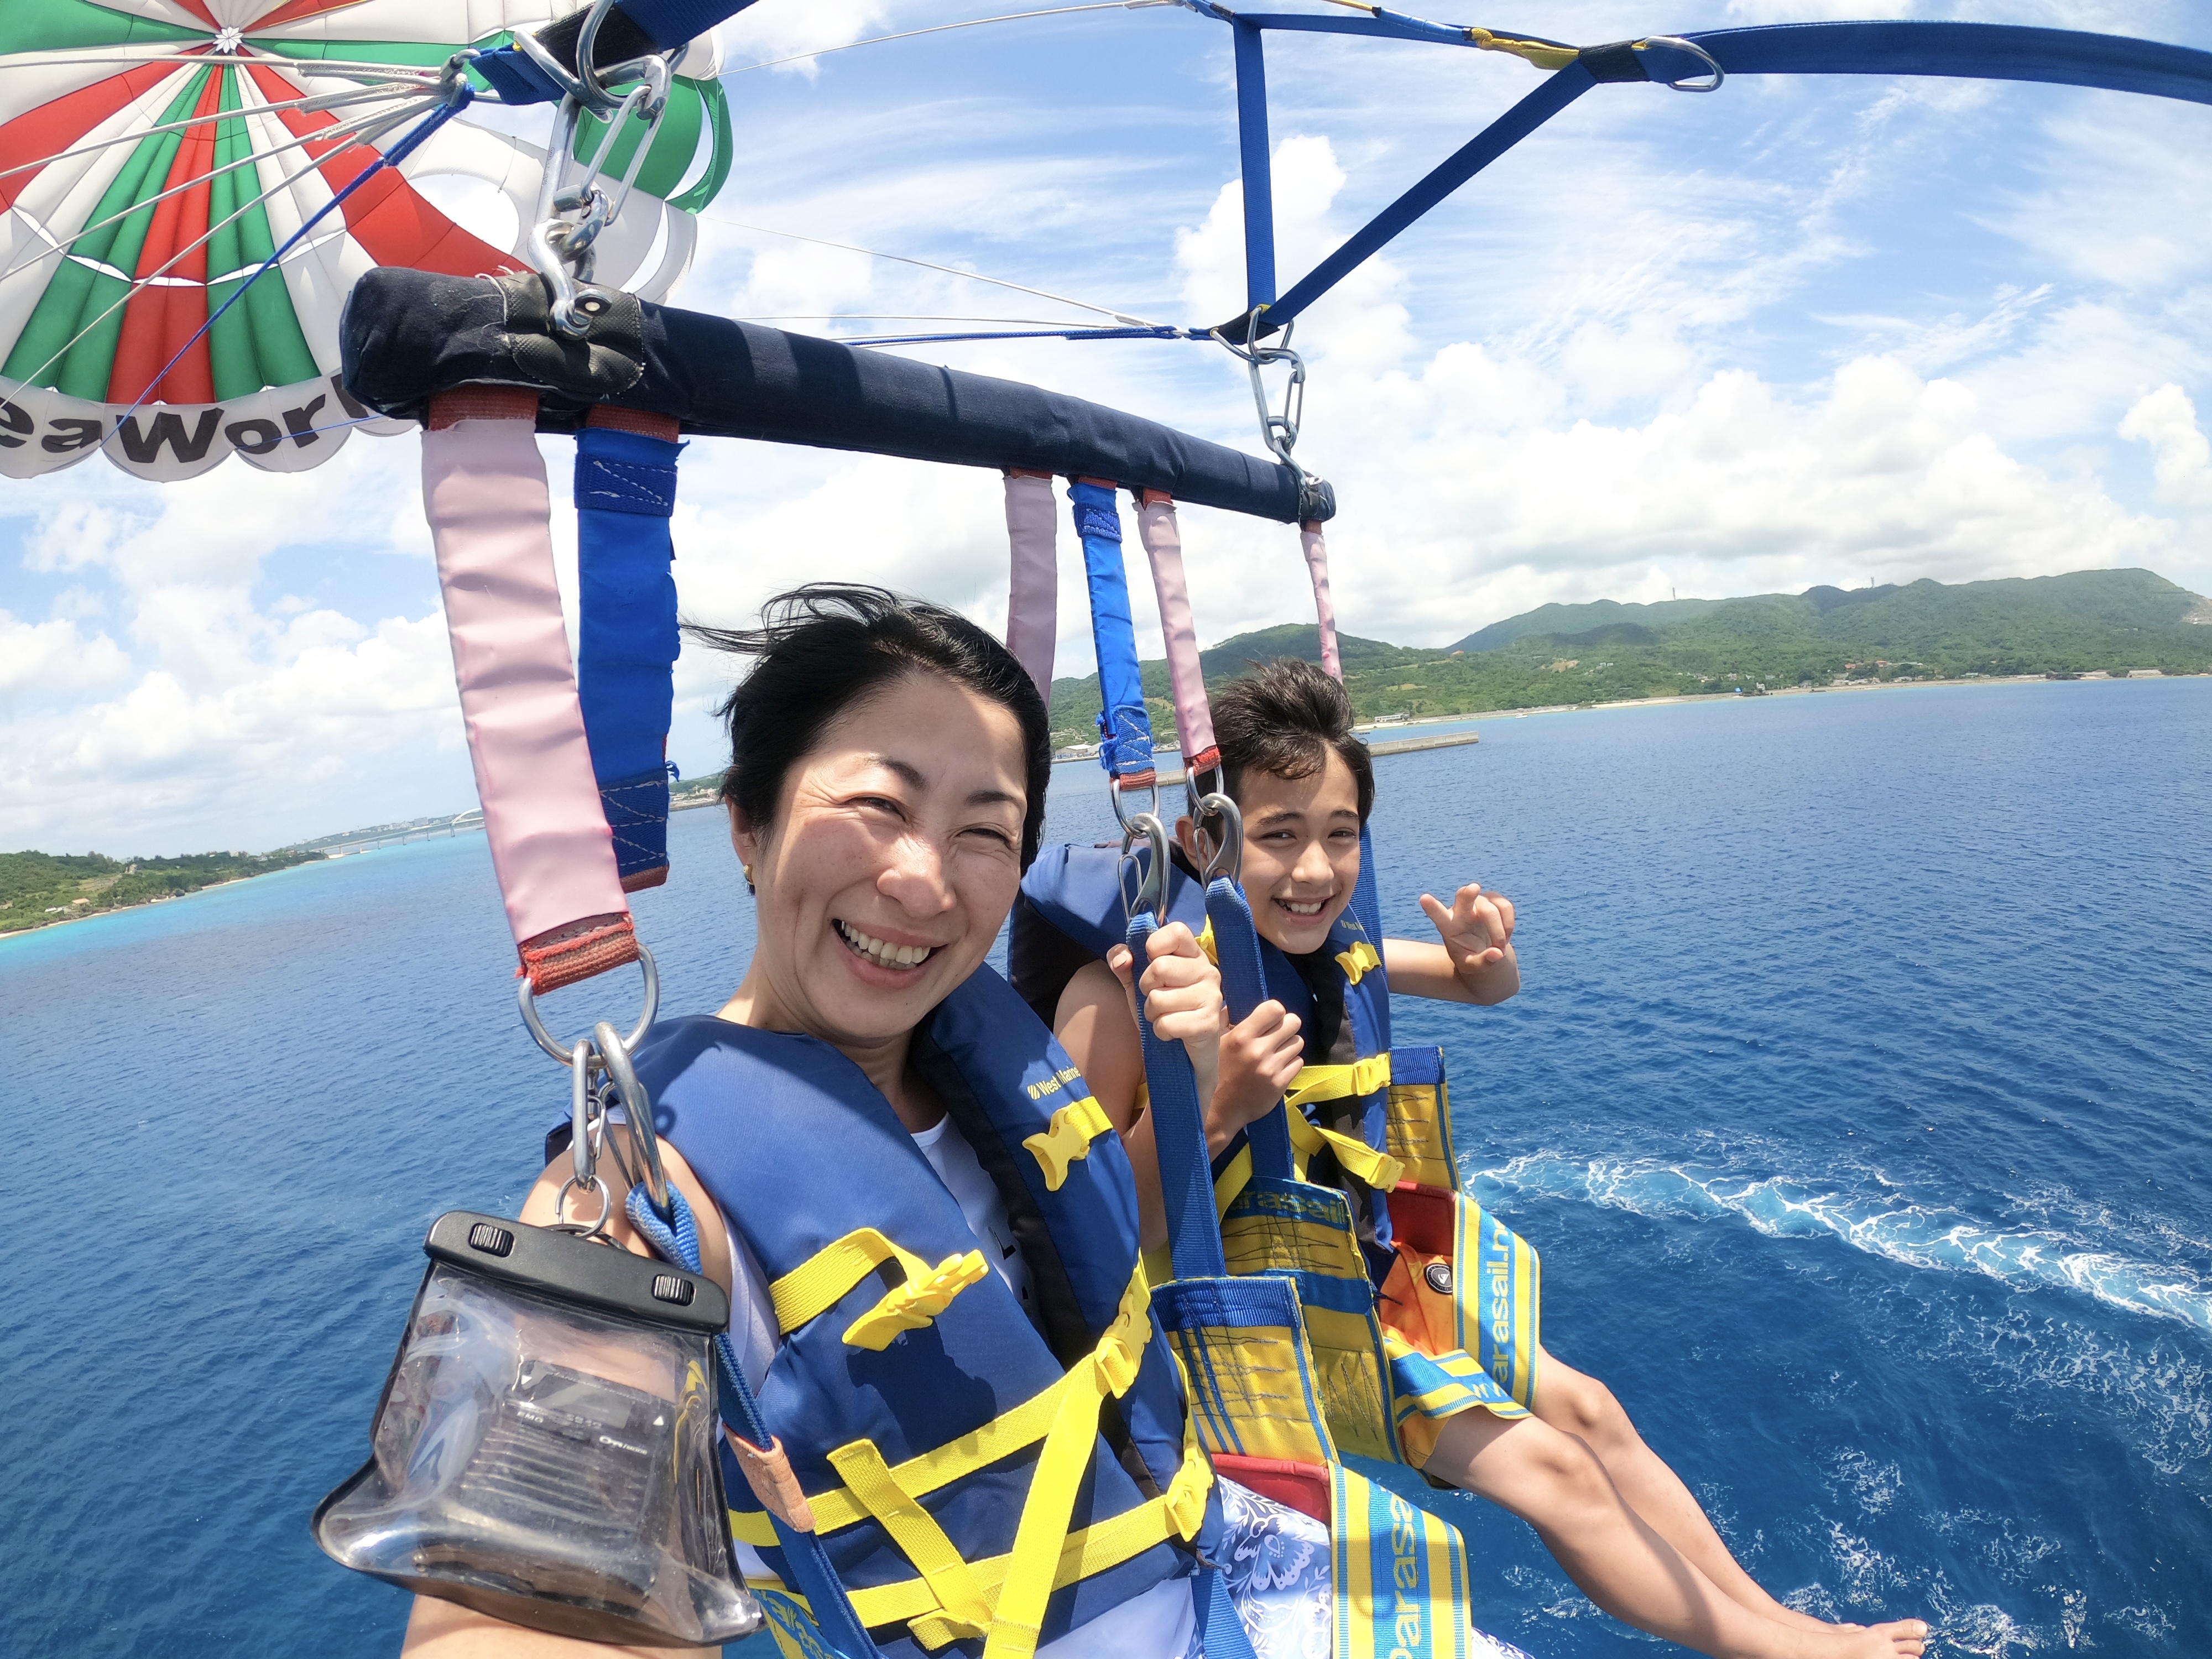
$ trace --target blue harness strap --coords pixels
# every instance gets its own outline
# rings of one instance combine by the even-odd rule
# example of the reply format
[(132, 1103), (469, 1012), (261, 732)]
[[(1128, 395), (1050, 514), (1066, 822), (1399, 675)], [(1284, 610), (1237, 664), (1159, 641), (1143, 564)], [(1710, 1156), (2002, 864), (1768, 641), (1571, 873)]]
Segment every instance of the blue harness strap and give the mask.
[(639, 432), (593, 425), (579, 431), (574, 489), (579, 529), (580, 633), (577, 685), (592, 764), (624, 890), (659, 884), (666, 877), (669, 795), (665, 754), (672, 708), (672, 668), (680, 647), (669, 520), (675, 505), (678, 442)]
[[(771, 1514), (778, 1540), (830, 1659), (867, 1659), (880, 1653), (866, 1632), (817, 1534), (796, 1530)], [(663, 1258), (695, 1273), (702, 1271), (696, 1225), (685, 1197), (672, 1183), (669, 1186), (670, 1217), (665, 1220), (653, 1208), (645, 1183), (632, 1188), (624, 1207), (633, 1224)], [(716, 1334), (715, 1347), (720, 1388), (720, 1410), (724, 1421), (749, 1443), (766, 1449), (775, 1442), (739, 1367), (733, 1341), (726, 1332)]]
[(1150, 784), (1156, 776), (1151, 728), (1146, 706), (1121, 543), (1121, 530), (1115, 488), (1078, 478), (1069, 488), (1075, 526), (1082, 543), (1101, 692), (1101, 764), (1114, 778), (1117, 787)]
[[(1227, 1273), (1215, 1207), (1212, 1176), (1206, 1147), (1204, 1111), (1189, 1057), (1180, 1042), (1161, 1040), (1141, 1014), (1139, 1024), (1172, 1263), (1176, 1279), (1220, 1278)], [(1129, 919), (1127, 938), (1139, 975), (1148, 960), (1147, 940), (1158, 925), (1152, 911), (1139, 911)]]
[[(1205, 907), (1212, 933), (1229, 1017), (1232, 1024), (1240, 1023), (1269, 997), (1260, 940), (1247, 898), (1235, 881), (1222, 874), (1206, 884)], [(1279, 1106), (1247, 1127), (1245, 1133), (1253, 1155), (1253, 1174), (1258, 1177), (1286, 1180), (1292, 1176), (1292, 1149), (1284, 1109)]]

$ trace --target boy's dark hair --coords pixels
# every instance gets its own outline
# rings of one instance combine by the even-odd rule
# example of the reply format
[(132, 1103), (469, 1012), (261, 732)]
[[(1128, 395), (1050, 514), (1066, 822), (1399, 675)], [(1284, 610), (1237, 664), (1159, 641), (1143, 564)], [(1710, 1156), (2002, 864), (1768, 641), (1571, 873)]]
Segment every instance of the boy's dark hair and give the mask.
[(1242, 779), (1251, 770), (1295, 781), (1312, 777), (1324, 769), (1331, 749), (1343, 759), (1356, 783), (1359, 820), (1364, 825), (1371, 809), (1374, 790), (1370, 758), (1366, 745), (1352, 734), (1353, 710), (1342, 685), (1318, 665), (1294, 658), (1279, 656), (1225, 685), (1211, 701), (1214, 732), (1221, 750), (1224, 787), (1232, 799), (1241, 799)]
[(809, 584), (766, 601), (759, 629), (728, 630), (686, 624), (686, 633), (712, 647), (757, 659), (751, 670), (717, 710), (731, 734), (731, 761), (720, 792), (747, 824), (763, 830), (774, 825), (785, 779), (838, 715), (913, 672), (935, 673), (1010, 710), (1020, 726), (1027, 791), (1020, 861), (1025, 871), (1040, 848), (1051, 760), (1046, 705), (1029, 673), (998, 639), (954, 611), (874, 586)]

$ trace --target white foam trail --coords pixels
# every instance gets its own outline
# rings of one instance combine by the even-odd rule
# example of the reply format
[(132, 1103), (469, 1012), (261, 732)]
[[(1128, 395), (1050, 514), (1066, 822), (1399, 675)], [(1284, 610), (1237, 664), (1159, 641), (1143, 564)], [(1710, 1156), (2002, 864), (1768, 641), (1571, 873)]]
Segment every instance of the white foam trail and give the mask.
[(2212, 1285), (2185, 1268), (2135, 1261), (2050, 1230), (1997, 1228), (1959, 1213), (1917, 1205), (1896, 1193), (1850, 1194), (1783, 1177), (1699, 1171), (1692, 1165), (1638, 1159), (1575, 1159), (1547, 1152), (1515, 1158), (1501, 1168), (1472, 1173), (1473, 1188), (1484, 1201), (1508, 1210), (1516, 1197), (1540, 1197), (1591, 1203), (1656, 1218), (1741, 1219), (1770, 1237), (1834, 1237), (1870, 1255), (1929, 1271), (1976, 1271), (2019, 1289), (2066, 1287), (2124, 1310), (2175, 1320), (2212, 1333)]

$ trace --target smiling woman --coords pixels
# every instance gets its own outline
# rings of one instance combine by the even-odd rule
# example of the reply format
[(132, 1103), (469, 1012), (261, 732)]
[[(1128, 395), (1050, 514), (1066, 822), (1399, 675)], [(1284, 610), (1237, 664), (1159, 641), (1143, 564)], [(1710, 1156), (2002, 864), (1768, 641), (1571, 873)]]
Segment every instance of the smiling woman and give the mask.
[[(1246, 1623), (1301, 1629), (1331, 1609), (1328, 1526), (1216, 1476), (1188, 1418), (1185, 1395), (1139, 1258), (1138, 1201), (1128, 1161), (1066, 1052), (986, 962), (1040, 842), (1048, 760), (1045, 708), (1032, 678), (1007, 649), (957, 613), (867, 587), (809, 586), (769, 602), (759, 630), (698, 634), (755, 664), (723, 706), (732, 750), (725, 789), (736, 852), (757, 904), (757, 947), (738, 989), (717, 1014), (661, 1021), (634, 1056), (658, 1124), (666, 1171), (696, 1219), (701, 1267), (731, 1293), (733, 1362), (757, 1404), (763, 1445), (727, 1433), (722, 1466), (737, 1561), (786, 1650), (917, 1659), (954, 1641), (985, 1639), (993, 1659), (1100, 1659), (1120, 1655), (1252, 1659)], [(588, 1646), (428, 1598), (415, 1604), (407, 1650), (444, 1658), (591, 1651)], [(555, 1223), (573, 1162), (564, 1152), (534, 1187), (521, 1218)], [(1218, 1562), (1256, 1560), (1264, 1538), (1297, 1569), (1227, 1580)], [(650, 1252), (618, 1209), (606, 1231), (631, 1249)], [(638, 1161), (622, 1122), (608, 1139), (618, 1160)]]

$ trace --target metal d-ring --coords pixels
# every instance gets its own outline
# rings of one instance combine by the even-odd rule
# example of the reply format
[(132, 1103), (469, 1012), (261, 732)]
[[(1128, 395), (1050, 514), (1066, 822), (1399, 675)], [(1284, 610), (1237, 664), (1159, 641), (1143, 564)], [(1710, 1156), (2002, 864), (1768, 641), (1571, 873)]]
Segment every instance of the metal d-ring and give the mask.
[(1644, 38), (1638, 45), (1644, 47), (1657, 46), (1680, 51), (1701, 60), (1711, 75), (1711, 82), (1703, 84), (1678, 80), (1670, 81), (1662, 83), (1672, 89), (1682, 92), (1705, 94), (1718, 90), (1726, 79), (1725, 71), (1712, 55), (1700, 45), (1685, 37), (1670, 35), (1651, 35)]
[[(1240, 809), (1227, 794), (1217, 792), (1204, 795), (1196, 804), (1194, 826), (1206, 852), (1201, 872), (1202, 883), (1209, 886), (1213, 879), (1224, 876), (1240, 885), (1243, 840)], [(1219, 820), (1219, 834), (1209, 844), (1206, 826), (1209, 820)]]
[(641, 1150), (648, 1192), (655, 1210), (665, 1218), (670, 1210), (669, 1194), (649, 1097), (614, 1026), (604, 1021), (594, 1027), (594, 1039), (600, 1061), (616, 1086), (635, 1140)]
[(1119, 777), (1109, 777), (1109, 798), (1117, 822), (1124, 829), (1125, 837), (1133, 831), (1132, 826), (1150, 818), (1157, 820), (1159, 805), (1159, 793), (1156, 774), (1149, 787), (1150, 800), (1147, 811), (1132, 815), (1124, 810), (1123, 800), (1124, 792)]
[[(572, 1178), (565, 1182), (556, 1199), (555, 1230), (574, 1233), (587, 1239), (602, 1233), (612, 1214), (615, 1206), (611, 1189), (595, 1173), (587, 1182)], [(565, 1218), (565, 1211), (568, 1193), (577, 1190), (596, 1191), (600, 1197), (601, 1209), (598, 1217), (588, 1225)]]
[[(1147, 912), (1158, 915), (1164, 897), (1168, 858), (1166, 830), (1155, 813), (1139, 813), (1126, 821), (1117, 877), (1127, 918)], [(1149, 859), (1142, 859), (1133, 849), (1140, 836), (1148, 842)], [(1133, 896), (1128, 874), (1133, 866), (1139, 872)]]
[[(571, 1065), (575, 1042), (563, 1043), (554, 1038), (536, 1009), (533, 988), (526, 974), (519, 982), (518, 1002), (522, 1018), (535, 1040), (548, 1054), (564, 1066)], [(643, 1008), (636, 1026), (619, 1045), (627, 1053), (633, 1052), (651, 1027), (657, 1015), (659, 991), (656, 964), (650, 951), (641, 942), (636, 945), (638, 961), (644, 977)]]

